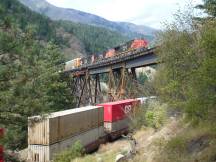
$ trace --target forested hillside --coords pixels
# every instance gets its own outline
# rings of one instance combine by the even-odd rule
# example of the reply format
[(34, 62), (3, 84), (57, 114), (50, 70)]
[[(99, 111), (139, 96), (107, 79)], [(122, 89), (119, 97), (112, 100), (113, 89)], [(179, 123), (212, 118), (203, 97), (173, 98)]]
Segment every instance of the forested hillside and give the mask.
[(128, 40), (129, 39), (116, 32), (111, 31), (106, 29), (92, 26), (88, 25), (72, 23), (68, 22), (56, 22), (49, 19), (48, 17), (41, 15), (29, 10), (29, 9), (16, 0), (2, 0), (0, 3), (1, 18), (6, 17), (5, 21), (9, 23), (9, 22), (13, 21), (19, 28), (25, 32), (30, 25), (35, 31), (37, 39), (45, 42), (47, 41), (51, 41), (56, 44), (61, 48), (62, 52), (67, 60), (83, 55), (89, 54), (102, 51), (108, 47), (112, 47)]
[(63, 27), (65, 31), (71, 34), (76, 36), (85, 46), (85, 49), (88, 54), (103, 52), (103, 51), (116, 46), (124, 42), (129, 39), (116, 32), (115, 32), (102, 28), (89, 25), (86, 25), (78, 23), (74, 23), (66, 21), (57, 21), (58, 27)]
[[(44, 0), (18, 0), (22, 3), (27, 6), (32, 10), (47, 16), (53, 20), (64, 20), (72, 22), (86, 24), (94, 26), (101, 27), (120, 33), (132, 39), (136, 37), (144, 37), (150, 41), (152, 41), (154, 38), (157, 31), (156, 29), (147, 26), (141, 25), (137, 25), (132, 23), (124, 22), (118, 22), (110, 21), (106, 19), (99, 16), (81, 11), (78, 10), (65, 8), (57, 7), (49, 3), (48, 1)], [(121, 8), (119, 8), (119, 12), (121, 12)]]
[(65, 54), (66, 58), (72, 58), (78, 55), (79, 56), (85, 54), (84, 48), (82, 43), (74, 36), (58, 29), (55, 23), (48, 18), (44, 16), (31, 11), (26, 7), (22, 5), (19, 1), (15, 0), (2, 0), (0, 3), (0, 7), (1, 21), (2, 21), (6, 22), (4, 23), (9, 26), (11, 22), (16, 25), (16, 27), (25, 32), (30, 28), (32, 28), (35, 32), (35, 37), (42, 42), (52, 41), (54, 43), (60, 47), (63, 53), (65, 50), (69, 51)]

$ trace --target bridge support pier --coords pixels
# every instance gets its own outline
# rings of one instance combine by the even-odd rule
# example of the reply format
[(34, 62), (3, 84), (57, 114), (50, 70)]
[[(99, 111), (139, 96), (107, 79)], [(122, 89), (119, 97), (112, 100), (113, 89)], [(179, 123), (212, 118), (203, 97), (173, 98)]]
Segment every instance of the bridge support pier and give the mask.
[(100, 79), (99, 74), (96, 74), (95, 77), (95, 86), (94, 91), (95, 89), (94, 94), (94, 103), (96, 104), (97, 103), (97, 99), (99, 94), (97, 94), (101, 92)]
[(126, 67), (124, 66), (120, 69), (116, 70), (110, 69), (109, 75), (109, 79), (108, 84), (109, 89), (108, 91), (109, 101), (114, 101), (119, 99), (123, 99), (125, 98), (126, 86), (127, 82), (126, 77), (128, 69), (124, 68)]
[[(76, 85), (75, 86), (72, 93), (75, 94), (76, 98), (77, 107), (84, 106), (91, 104), (92, 105), (96, 105), (97, 103), (114, 101), (123, 99), (128, 98), (132, 98), (140, 96), (140, 93), (142, 93), (142, 87), (137, 80), (136, 72), (135, 68), (128, 69), (123, 64), (122, 67), (117, 69), (113, 69), (110, 66), (110, 70), (108, 74), (108, 90), (106, 94), (104, 94), (104, 90), (102, 93), (100, 79), (100, 74), (98, 74), (90, 75), (86, 70), (85, 75), (81, 75), (74, 77), (73, 85), (74, 84)], [(105, 100), (101, 100), (104, 99), (105, 97)]]
[(131, 72), (133, 77), (133, 79), (137, 80), (136, 69), (137, 68), (131, 68)]
[(72, 94), (74, 94), (76, 99), (77, 107), (84, 106), (89, 104), (94, 105), (98, 103), (100, 98), (101, 89), (100, 82), (100, 76), (101, 75), (97, 74), (93, 76), (89, 75), (90, 74), (86, 72), (86, 75), (83, 75), (75, 77), (74, 78), (73, 83), (72, 81), (73, 86), (72, 90)]

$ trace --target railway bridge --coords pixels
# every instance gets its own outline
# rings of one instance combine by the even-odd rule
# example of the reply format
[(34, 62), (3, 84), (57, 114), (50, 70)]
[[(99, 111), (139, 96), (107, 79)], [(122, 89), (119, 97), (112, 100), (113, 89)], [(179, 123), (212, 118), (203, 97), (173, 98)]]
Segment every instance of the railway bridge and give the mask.
[[(144, 67), (157, 64), (158, 60), (156, 54), (156, 48), (152, 48), (148, 49), (144, 48), (140, 48), (142, 49), (137, 49), (120, 53), (114, 57), (103, 59), (91, 64), (85, 64), (77, 68), (72, 69), (64, 72), (70, 75), (74, 78), (71, 83), (72, 89), (72, 94), (74, 94), (76, 98), (77, 108), (81, 105), (85, 105), (89, 104), (93, 105), (104, 101), (103, 97), (107, 96), (106, 101), (112, 101), (127, 98), (133, 97), (133, 90), (137, 85), (136, 68)], [(107, 80), (108, 86), (108, 91), (106, 95), (101, 88), (101, 81)]]

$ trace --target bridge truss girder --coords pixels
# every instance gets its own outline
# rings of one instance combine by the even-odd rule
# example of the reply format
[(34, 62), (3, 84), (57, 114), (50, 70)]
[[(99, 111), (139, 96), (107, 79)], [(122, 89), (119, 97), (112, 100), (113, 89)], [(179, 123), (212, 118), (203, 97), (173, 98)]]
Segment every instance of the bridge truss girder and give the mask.
[(85, 75), (83, 75), (77, 76), (73, 78), (73, 88), (72, 93), (75, 97), (75, 102), (77, 103), (77, 107), (79, 107), (82, 105), (93, 105), (98, 102), (99, 98), (101, 98), (97, 95), (99, 95), (101, 91), (99, 74), (97, 74), (93, 76), (89, 75), (87, 71)]
[(73, 95), (74, 93), (76, 99), (77, 107), (89, 105), (95, 105), (102, 102), (107, 102), (119, 100), (128, 98), (132, 98), (137, 97), (134, 91), (136, 88), (138, 83), (136, 75), (135, 68), (131, 69), (127, 69), (123, 64), (122, 68), (118, 69), (112, 69), (110, 66), (110, 70), (108, 74), (107, 73), (108, 79), (108, 83), (107, 81), (108, 89), (105, 95), (104, 93), (101, 89), (101, 76), (100, 74), (90, 75), (87, 70), (85, 74), (86, 75), (82, 75), (74, 77), (73, 84), (74, 82), (74, 86)]

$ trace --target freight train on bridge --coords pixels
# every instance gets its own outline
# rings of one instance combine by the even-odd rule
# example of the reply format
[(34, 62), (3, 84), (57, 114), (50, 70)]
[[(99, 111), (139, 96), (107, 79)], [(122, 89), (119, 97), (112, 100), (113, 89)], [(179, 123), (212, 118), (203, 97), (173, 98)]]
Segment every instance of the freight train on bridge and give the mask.
[(138, 49), (148, 49), (148, 42), (144, 39), (135, 39), (126, 43), (110, 49), (104, 52), (105, 53), (98, 54), (94, 54), (89, 57), (82, 57), (74, 59), (65, 63), (65, 71), (70, 71), (77, 68), (81, 67), (85, 65), (96, 64), (94, 63), (100, 62), (104, 60), (121, 56), (127, 55)]
[[(135, 98), (139, 96), (133, 92), (141, 86), (137, 86), (138, 82), (137, 83), (136, 69), (142, 67), (150, 66), (158, 64), (158, 61), (156, 53), (156, 47), (150, 48), (147, 41), (144, 39), (134, 39), (124, 44), (108, 50), (101, 54), (93, 55), (89, 57), (77, 58), (73, 60), (69, 61), (65, 63), (65, 67), (64, 74), (72, 77), (70, 86), (75, 97), (75, 101), (78, 108), (82, 105), (89, 105), (87, 104), (95, 105), (102, 102), (108, 102), (120, 100), (128, 98)], [(108, 86), (107, 94), (104, 95), (101, 88), (101, 83), (104, 78), (107, 78), (106, 83)], [(131, 91), (130, 87), (134, 85), (134, 91)], [(103, 99), (105, 95), (108, 99)]]

